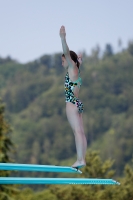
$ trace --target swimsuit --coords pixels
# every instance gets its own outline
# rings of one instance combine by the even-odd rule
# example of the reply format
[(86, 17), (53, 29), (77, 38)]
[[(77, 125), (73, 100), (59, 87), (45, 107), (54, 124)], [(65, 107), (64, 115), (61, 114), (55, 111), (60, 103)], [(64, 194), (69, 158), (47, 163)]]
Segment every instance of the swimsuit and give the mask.
[(81, 113), (83, 112), (83, 103), (75, 96), (73, 91), (75, 86), (78, 86), (80, 89), (80, 87), (82, 83), (82, 81), (80, 77), (75, 81), (73, 82), (70, 80), (68, 72), (67, 73), (65, 77), (65, 85), (64, 83), (65, 91), (65, 96), (66, 102), (70, 102), (74, 104), (76, 104), (77, 108), (78, 108), (78, 112)]

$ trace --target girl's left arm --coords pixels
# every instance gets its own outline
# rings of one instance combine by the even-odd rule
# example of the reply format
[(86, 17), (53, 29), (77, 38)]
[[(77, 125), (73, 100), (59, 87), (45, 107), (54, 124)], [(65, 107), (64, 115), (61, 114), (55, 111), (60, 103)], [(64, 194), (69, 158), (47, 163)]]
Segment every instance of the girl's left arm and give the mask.
[(66, 42), (66, 34), (65, 27), (63, 26), (61, 26), (60, 30), (60, 34), (62, 45), (64, 55), (65, 55), (69, 54), (69, 50), (68, 46)]
[(69, 48), (67, 44), (66, 39), (65, 37), (61, 37), (61, 41), (64, 55), (66, 56), (71, 53), (69, 53)]
[(63, 26), (61, 26), (60, 31), (60, 35), (62, 44), (63, 52), (67, 61), (69, 66), (72, 67), (74, 67), (74, 65), (71, 59), (70, 54), (69, 48), (66, 41), (66, 36), (65, 27)]

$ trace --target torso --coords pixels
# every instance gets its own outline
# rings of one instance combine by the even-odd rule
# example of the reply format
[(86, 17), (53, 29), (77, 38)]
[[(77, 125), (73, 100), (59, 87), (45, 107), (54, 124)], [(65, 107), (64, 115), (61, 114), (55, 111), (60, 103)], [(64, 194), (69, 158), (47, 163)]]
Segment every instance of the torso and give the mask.
[(66, 103), (69, 102), (70, 102), (76, 105), (77, 108), (79, 113), (82, 113), (84, 109), (83, 103), (82, 103), (78, 97), (79, 91), (79, 89), (82, 83), (82, 81), (80, 77), (80, 73), (78, 68), (76, 68), (76, 72), (73, 71), (75, 70), (70, 69), (69, 71), (69, 68), (67, 74), (66, 72), (65, 81), (64, 87), (65, 89), (65, 99)]
[(72, 99), (76, 98), (74, 97), (78, 98), (79, 90), (79, 89), (81, 85), (81, 77), (80, 79), (79, 74), (78, 72), (78, 76), (76, 80), (74, 81), (70, 79), (69, 70), (68, 71), (65, 77), (65, 83), (64, 87), (65, 85), (65, 90), (66, 102), (69, 102), (74, 101)]

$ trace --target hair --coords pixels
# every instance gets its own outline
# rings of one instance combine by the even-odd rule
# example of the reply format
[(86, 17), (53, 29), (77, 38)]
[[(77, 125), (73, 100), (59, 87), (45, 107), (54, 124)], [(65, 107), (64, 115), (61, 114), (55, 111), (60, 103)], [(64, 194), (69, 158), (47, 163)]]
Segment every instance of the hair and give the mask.
[[(79, 68), (80, 64), (78, 60), (78, 58), (77, 54), (73, 51), (70, 50), (69, 53), (70, 51), (70, 56), (72, 60), (76, 63), (78, 68)], [(62, 53), (62, 57), (65, 57), (64, 53), (63, 55)]]

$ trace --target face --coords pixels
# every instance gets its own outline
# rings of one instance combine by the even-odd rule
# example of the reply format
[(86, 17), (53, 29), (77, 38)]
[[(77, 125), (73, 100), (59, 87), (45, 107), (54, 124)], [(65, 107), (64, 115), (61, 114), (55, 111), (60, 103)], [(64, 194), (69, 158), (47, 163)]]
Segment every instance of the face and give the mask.
[(62, 56), (62, 66), (66, 69), (68, 66), (68, 64), (65, 58), (65, 57)]

